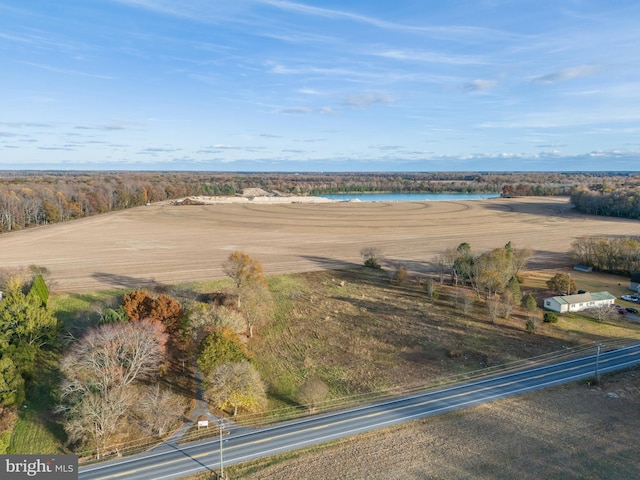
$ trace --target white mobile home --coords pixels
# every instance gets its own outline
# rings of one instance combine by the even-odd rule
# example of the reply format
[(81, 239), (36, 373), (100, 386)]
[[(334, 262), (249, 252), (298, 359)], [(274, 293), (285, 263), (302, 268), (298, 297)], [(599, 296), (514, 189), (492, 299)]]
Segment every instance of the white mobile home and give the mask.
[(605, 291), (601, 292), (588, 293), (551, 297), (544, 299), (544, 308), (559, 313), (575, 312), (597, 307), (611, 305), (615, 303), (616, 297), (608, 292)]

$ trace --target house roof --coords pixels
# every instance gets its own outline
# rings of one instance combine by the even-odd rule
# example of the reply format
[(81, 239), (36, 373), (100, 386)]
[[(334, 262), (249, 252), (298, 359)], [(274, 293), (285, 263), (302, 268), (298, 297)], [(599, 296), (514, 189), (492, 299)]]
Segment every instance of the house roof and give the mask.
[(617, 298), (608, 292), (604, 291), (600, 292), (588, 292), (583, 294), (579, 294), (562, 296), (558, 296), (552, 297), (556, 301), (561, 304), (566, 304), (570, 305), (572, 304), (587, 303), (593, 301), (611, 300), (615, 300)]

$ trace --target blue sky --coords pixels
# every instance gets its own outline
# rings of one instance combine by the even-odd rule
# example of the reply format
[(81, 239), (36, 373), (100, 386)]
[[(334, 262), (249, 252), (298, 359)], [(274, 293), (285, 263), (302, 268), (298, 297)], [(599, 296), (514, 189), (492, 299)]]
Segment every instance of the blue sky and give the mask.
[(313, 0), (303, 1), (269, 0), (0, 0), (0, 168), (252, 171), (345, 171), (638, 170), (640, 139), (640, 1), (558, 1)]

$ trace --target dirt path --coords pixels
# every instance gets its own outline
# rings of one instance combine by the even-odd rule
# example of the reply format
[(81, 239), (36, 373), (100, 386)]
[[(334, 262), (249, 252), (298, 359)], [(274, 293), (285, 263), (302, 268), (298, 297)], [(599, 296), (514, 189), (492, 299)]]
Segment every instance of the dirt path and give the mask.
[(79, 292), (119, 287), (132, 288), (155, 282), (170, 284), (224, 277), (220, 266), (232, 250), (240, 249), (259, 259), (269, 274), (318, 270), (361, 263), (360, 251), (363, 246), (379, 246), (388, 264), (404, 263), (410, 269), (424, 269), (426, 263), (442, 251), (468, 241), (476, 252), (513, 242), (515, 247), (530, 247), (536, 252), (531, 267), (548, 265), (560, 261), (576, 237), (595, 234), (640, 235), (640, 224), (636, 221), (583, 215), (574, 212), (566, 198), (522, 198), (464, 201), (376, 203), (270, 204), (238, 204), (189, 206), (153, 205), (0, 236), (0, 265), (7, 267), (37, 265), (48, 267), (53, 290)]

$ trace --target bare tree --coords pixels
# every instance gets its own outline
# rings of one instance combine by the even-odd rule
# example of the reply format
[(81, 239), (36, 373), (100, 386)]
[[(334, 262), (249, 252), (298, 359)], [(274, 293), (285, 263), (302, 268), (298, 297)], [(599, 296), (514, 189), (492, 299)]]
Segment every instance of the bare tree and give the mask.
[(488, 311), (489, 317), (492, 323), (495, 323), (495, 321), (500, 315), (502, 307), (501, 297), (497, 294), (493, 294), (486, 299), (486, 304)]
[(183, 415), (184, 407), (180, 401), (180, 397), (176, 395), (169, 390), (161, 388), (159, 384), (155, 384), (145, 388), (140, 395), (140, 400), (137, 404), (137, 412), (143, 423), (152, 435), (163, 436), (171, 426), (179, 422)]
[(473, 307), (474, 301), (474, 296), (472, 292), (466, 289), (457, 289), (458, 300), (463, 312), (466, 314), (470, 313)]
[(452, 270), (453, 260), (450, 254), (446, 253), (443, 253), (436, 256), (433, 262), (432, 261), (439, 283), (442, 285), (444, 282), (446, 275), (451, 273)]
[(312, 413), (316, 410), (317, 406), (326, 400), (329, 394), (329, 389), (326, 383), (316, 377), (310, 377), (301, 385), (298, 396), (300, 402), (308, 408), (310, 413)]
[(513, 294), (509, 291), (504, 291), (500, 296), (500, 316), (505, 319), (509, 319), (513, 311), (513, 310), (517, 303), (516, 299)]
[(241, 305), (241, 312), (245, 319), (249, 338), (252, 338), (256, 327), (263, 325), (273, 318), (275, 308), (273, 298), (266, 283), (255, 283), (250, 285), (241, 292), (239, 296), (242, 300)]
[(602, 322), (613, 319), (617, 315), (617, 311), (615, 309), (612, 305), (598, 305), (588, 310), (597, 320), (598, 322)]
[[(80, 400), (61, 410), (65, 413), (66, 421), (64, 427), (69, 437), (69, 442), (79, 442), (90, 445), (98, 459), (117, 448), (111, 446), (118, 442), (118, 434), (123, 430), (126, 414), (135, 402), (135, 390), (122, 386), (108, 390), (105, 394), (85, 391)], [(64, 389), (62, 398), (67, 398)]]
[(131, 384), (136, 380), (150, 377), (159, 370), (165, 356), (167, 336), (160, 321), (142, 320), (137, 322), (104, 324), (91, 330), (72, 346), (61, 362), (61, 370), (65, 377), (62, 384), (61, 397), (64, 403), (61, 409), (65, 412), (65, 428), (72, 441), (90, 442), (95, 449), (97, 457), (104, 452), (118, 430), (119, 424), (128, 414), (135, 400), (135, 390)]

